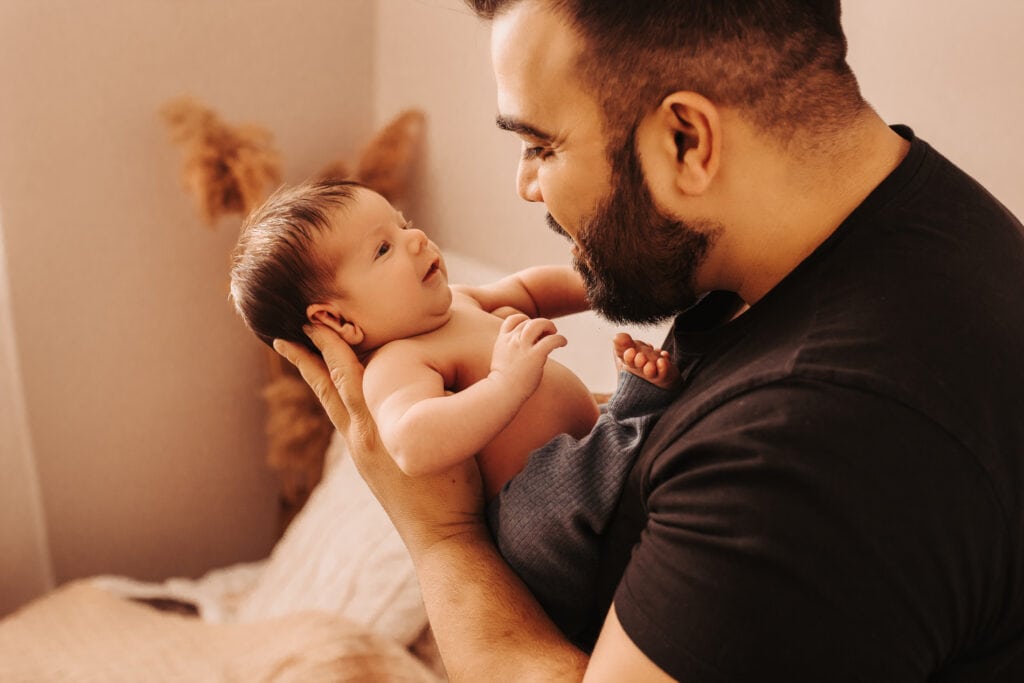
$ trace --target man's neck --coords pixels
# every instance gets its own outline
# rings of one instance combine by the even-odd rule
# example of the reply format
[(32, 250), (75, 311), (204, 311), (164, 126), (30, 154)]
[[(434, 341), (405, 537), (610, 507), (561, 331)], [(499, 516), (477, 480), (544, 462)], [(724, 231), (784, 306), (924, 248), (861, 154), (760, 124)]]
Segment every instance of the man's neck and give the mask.
[(721, 281), (714, 287), (734, 290), (749, 304), (755, 303), (791, 272), (836, 230), (839, 226), (900, 163), (909, 149), (909, 143), (892, 130), (871, 111), (826, 148), (822, 147), (800, 153), (780, 153), (777, 147), (755, 141), (746, 147), (747, 157), (738, 157), (729, 178), (730, 191), (741, 197), (728, 212), (727, 229), (708, 264), (707, 274)]

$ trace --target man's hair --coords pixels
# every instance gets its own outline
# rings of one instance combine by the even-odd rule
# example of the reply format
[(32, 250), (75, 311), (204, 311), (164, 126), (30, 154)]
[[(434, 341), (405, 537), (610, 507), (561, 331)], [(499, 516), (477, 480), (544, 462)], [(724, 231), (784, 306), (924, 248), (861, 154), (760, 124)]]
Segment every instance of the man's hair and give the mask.
[[(750, 122), (785, 145), (799, 128), (818, 135), (838, 132), (866, 107), (846, 60), (847, 42), (840, 23), (840, 0), (541, 0), (576, 29), (586, 45), (577, 65), (583, 84), (594, 92), (604, 112), (609, 148), (617, 147), (642, 118), (674, 91), (694, 91), (718, 105), (736, 107)], [(491, 20), (523, 0), (464, 0), (480, 17)]]
[(307, 323), (306, 310), (309, 304), (327, 300), (337, 294), (334, 282), (335, 266), (314, 245), (317, 238), (330, 230), (332, 213), (351, 204), (359, 182), (324, 180), (279, 189), (244, 220), (233, 256), (230, 290), (236, 309), (248, 327), (263, 341), (270, 346), (275, 338), (302, 343), (309, 348), (314, 348), (301, 328)]

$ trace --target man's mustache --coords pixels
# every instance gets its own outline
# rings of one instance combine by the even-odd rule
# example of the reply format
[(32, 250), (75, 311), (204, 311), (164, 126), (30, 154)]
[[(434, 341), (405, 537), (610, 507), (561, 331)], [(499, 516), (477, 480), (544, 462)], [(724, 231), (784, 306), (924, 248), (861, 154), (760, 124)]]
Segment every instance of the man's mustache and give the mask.
[(547, 225), (552, 231), (566, 239), (572, 241), (571, 237), (553, 217), (550, 213), (547, 213), (545, 217)]

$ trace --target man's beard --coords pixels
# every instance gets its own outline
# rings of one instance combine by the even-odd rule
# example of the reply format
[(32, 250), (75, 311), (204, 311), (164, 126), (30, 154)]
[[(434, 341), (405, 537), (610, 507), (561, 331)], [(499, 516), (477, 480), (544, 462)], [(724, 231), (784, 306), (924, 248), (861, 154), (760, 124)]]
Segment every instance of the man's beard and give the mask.
[[(589, 216), (583, 220), (578, 233), (579, 250), (574, 257), (574, 266), (584, 279), (589, 305), (613, 323), (655, 324), (673, 316), (691, 306), (699, 298), (695, 288), (695, 274), (721, 230), (720, 226), (709, 223), (687, 223), (662, 214), (655, 205), (646, 184), (634, 143), (635, 128), (626, 141), (612, 156), (612, 189), (607, 199)], [(549, 214), (548, 225), (557, 232), (567, 234)]]

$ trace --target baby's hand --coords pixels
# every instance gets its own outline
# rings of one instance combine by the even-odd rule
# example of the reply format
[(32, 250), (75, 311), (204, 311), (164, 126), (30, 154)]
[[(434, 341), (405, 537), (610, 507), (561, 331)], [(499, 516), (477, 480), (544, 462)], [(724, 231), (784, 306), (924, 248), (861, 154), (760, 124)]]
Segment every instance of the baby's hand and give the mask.
[(550, 320), (542, 318), (531, 319), (520, 313), (509, 316), (503, 321), (494, 347), (489, 378), (507, 382), (509, 388), (518, 393), (524, 401), (539, 387), (545, 363), (550, 353), (555, 349), (567, 345), (565, 337), (557, 333), (556, 327)]
[(620, 370), (623, 369), (663, 389), (673, 389), (679, 384), (681, 377), (679, 370), (670, 360), (668, 352), (656, 349), (644, 342), (635, 340), (627, 333), (618, 333), (613, 341), (617, 364)]

